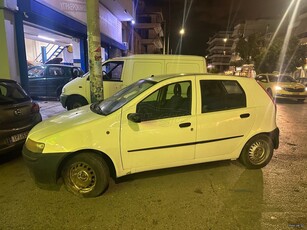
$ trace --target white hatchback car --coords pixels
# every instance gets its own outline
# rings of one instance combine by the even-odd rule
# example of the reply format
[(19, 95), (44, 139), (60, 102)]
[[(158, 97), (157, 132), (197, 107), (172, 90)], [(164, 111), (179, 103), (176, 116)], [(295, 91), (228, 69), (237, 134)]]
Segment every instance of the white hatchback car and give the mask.
[(125, 88), (106, 100), (69, 111), (43, 121), (32, 129), (23, 148), (23, 156), (33, 176), (38, 184), (56, 184), (59, 178), (62, 177), (67, 189), (75, 194), (85, 197), (99, 196), (108, 187), (110, 172), (114, 173), (116, 177), (143, 171), (228, 159), (233, 160), (239, 159), (247, 168), (262, 168), (272, 159), (273, 150), (278, 148), (279, 142), (279, 130), (276, 124), (276, 107), (274, 103), (264, 90), (254, 79), (228, 76), (199, 74), (156, 76), (141, 80)]

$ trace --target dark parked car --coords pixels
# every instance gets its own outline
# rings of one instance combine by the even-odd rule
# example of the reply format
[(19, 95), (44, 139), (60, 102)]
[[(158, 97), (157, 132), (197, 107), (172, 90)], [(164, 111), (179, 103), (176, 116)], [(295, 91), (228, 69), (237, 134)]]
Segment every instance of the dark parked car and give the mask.
[(82, 76), (84, 73), (81, 68), (67, 65), (53, 64), (47, 64), (45, 65), (35, 66), (28, 69), (28, 79), (29, 77), (28, 87), (29, 93), (31, 97), (50, 98), (59, 98), (61, 92), (64, 85), (74, 78)]
[(39, 111), (39, 105), (33, 101), (16, 81), (10, 80), (0, 79), (0, 155), (6, 154), (16, 149), (21, 148), (25, 141), (29, 131), (38, 123), (43, 120)]

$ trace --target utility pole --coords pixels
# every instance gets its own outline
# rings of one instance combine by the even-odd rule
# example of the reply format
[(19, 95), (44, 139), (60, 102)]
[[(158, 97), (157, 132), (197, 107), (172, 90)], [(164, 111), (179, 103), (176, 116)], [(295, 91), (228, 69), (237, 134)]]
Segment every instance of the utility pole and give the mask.
[(99, 9), (99, 0), (92, 0), (86, 1), (87, 11), (87, 28), (89, 60), (90, 82), (91, 102), (95, 102), (104, 99), (103, 94), (102, 70), (101, 57), (101, 41), (100, 32)]

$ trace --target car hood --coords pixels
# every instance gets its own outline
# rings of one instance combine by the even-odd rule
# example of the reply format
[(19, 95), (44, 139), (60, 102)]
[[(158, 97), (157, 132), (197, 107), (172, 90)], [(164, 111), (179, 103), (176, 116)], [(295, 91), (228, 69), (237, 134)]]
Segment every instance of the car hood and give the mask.
[(276, 84), (282, 87), (293, 88), (305, 88), (305, 86), (303, 84), (294, 82), (279, 82)]
[(38, 141), (44, 138), (54, 134), (63, 132), (74, 127), (89, 123), (98, 119), (104, 118), (104, 116), (95, 113), (91, 111), (90, 106), (91, 105), (87, 105), (70, 111), (65, 112), (47, 119), (41, 122), (34, 127), (29, 134), (30, 139)]

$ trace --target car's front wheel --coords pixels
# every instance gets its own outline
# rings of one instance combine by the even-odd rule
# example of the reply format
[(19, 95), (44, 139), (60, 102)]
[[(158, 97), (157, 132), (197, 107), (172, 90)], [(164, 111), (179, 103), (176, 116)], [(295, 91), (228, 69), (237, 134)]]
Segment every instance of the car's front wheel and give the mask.
[(270, 137), (264, 134), (260, 134), (256, 136), (255, 136), (248, 141), (245, 145), (242, 151), (239, 159), (243, 165), (250, 169), (258, 169), (263, 167), (267, 165), (271, 159), (273, 154), (273, 143)]
[(95, 197), (100, 195), (108, 188), (110, 174), (109, 169), (106, 163), (103, 158), (96, 154), (91, 152), (82, 152), (71, 158), (67, 161), (62, 171), (62, 177), (67, 190), (73, 193), (78, 196), (85, 197)]
[(83, 106), (88, 104), (88, 102), (83, 97), (75, 95), (69, 97), (67, 103), (66, 102), (67, 106), (67, 109), (70, 110)]

